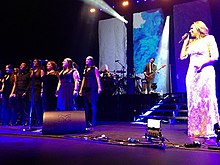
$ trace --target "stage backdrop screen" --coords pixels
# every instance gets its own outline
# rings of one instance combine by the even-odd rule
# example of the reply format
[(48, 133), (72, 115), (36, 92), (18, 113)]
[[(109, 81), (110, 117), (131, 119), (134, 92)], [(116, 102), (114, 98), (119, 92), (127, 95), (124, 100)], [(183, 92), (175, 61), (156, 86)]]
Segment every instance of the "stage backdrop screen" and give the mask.
[[(127, 71), (127, 29), (124, 23), (121, 21), (115, 18), (111, 18), (111, 19), (100, 20), (99, 23), (99, 31), (98, 29), (99, 35), (99, 68), (102, 69), (106, 64), (111, 72), (118, 71), (117, 74), (119, 74), (119, 76), (122, 76), (120, 71)], [(123, 74), (124, 77), (127, 74)]]
[(145, 11), (138, 13), (133, 13), (133, 36), (134, 54), (133, 58), (134, 64), (134, 68), (136, 76), (141, 78), (143, 81), (144, 77), (144, 69), (147, 63), (149, 63), (150, 58), (155, 57), (155, 64), (157, 64), (158, 70), (161, 66), (165, 65), (167, 66), (160, 70), (159, 75), (156, 72), (155, 83), (157, 83), (157, 87), (156, 91), (164, 93), (168, 92), (169, 82), (168, 65), (169, 61), (168, 56), (169, 58), (169, 18), (165, 20), (164, 15), (162, 9), (154, 9), (156, 10)]

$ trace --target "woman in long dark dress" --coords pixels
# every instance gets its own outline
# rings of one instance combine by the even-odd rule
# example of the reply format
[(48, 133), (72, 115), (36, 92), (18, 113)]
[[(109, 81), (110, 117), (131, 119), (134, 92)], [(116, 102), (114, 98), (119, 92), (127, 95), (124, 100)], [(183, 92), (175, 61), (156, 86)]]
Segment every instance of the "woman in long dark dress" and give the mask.
[(74, 106), (74, 100), (72, 100), (78, 96), (79, 84), (80, 78), (79, 73), (77, 69), (73, 67), (73, 63), (72, 59), (68, 58), (65, 58), (62, 63), (63, 63), (63, 69), (59, 74), (60, 79), (57, 87), (57, 92), (58, 98), (57, 103), (57, 107), (59, 111), (64, 111), (73, 110), (77, 109)]
[(33, 63), (33, 67), (30, 72), (30, 76), (31, 80), (29, 84), (29, 86), (26, 92), (27, 93), (29, 94), (29, 103), (30, 107), (29, 118), (29, 125), (33, 125), (31, 124), (38, 125), (42, 125), (43, 119), (42, 107), (41, 100), (42, 81), (43, 70), (39, 59), (34, 59)]
[(43, 112), (48, 111), (55, 111), (57, 108), (57, 102), (56, 91), (59, 79), (59, 74), (57, 69), (57, 65), (55, 61), (48, 61), (46, 67), (46, 72), (43, 74), (42, 79), (43, 84), (42, 97), (42, 102)]
[(0, 91), (2, 94), (2, 109), (3, 121), (2, 125), (11, 125), (15, 124), (15, 113), (13, 104), (14, 99), (13, 99), (15, 96), (14, 92), (16, 84), (16, 76), (13, 71), (13, 68), (11, 64), (7, 64), (5, 69), (6, 71), (6, 73), (3, 78), (2, 83), (2, 87)]

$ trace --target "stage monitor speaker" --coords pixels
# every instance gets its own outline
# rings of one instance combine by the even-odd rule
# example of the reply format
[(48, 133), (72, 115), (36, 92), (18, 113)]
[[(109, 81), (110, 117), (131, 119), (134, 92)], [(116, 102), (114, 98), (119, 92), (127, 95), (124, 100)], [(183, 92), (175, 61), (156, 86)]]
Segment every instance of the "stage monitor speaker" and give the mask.
[(51, 112), (44, 112), (43, 118), (42, 133), (44, 135), (61, 135), (68, 134), (81, 133), (86, 131), (85, 112), (86, 111), (59, 111), (55, 112), (49, 111)]

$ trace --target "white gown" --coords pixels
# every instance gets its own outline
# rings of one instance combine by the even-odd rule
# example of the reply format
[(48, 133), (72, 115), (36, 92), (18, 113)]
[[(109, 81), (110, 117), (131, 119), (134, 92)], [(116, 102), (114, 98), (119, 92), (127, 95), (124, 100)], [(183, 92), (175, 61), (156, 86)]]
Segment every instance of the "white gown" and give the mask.
[(190, 61), (186, 77), (187, 98), (188, 110), (188, 136), (199, 137), (211, 136), (214, 135), (213, 127), (215, 123), (219, 122), (219, 117), (217, 100), (216, 95), (215, 72), (213, 65), (209, 65), (204, 67), (198, 74), (194, 66), (201, 66), (205, 62), (207, 58), (211, 58), (218, 61), (219, 54), (216, 42), (214, 36), (208, 35), (194, 43), (190, 44), (187, 51), (190, 57)]

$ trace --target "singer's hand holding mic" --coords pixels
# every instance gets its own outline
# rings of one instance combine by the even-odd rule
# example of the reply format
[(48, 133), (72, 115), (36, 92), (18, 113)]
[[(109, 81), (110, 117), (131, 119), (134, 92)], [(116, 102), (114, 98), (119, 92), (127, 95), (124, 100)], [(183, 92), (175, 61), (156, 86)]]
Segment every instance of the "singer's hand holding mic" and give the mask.
[(189, 32), (186, 33), (182, 36), (180, 41), (177, 43), (180, 43), (189, 37)]

